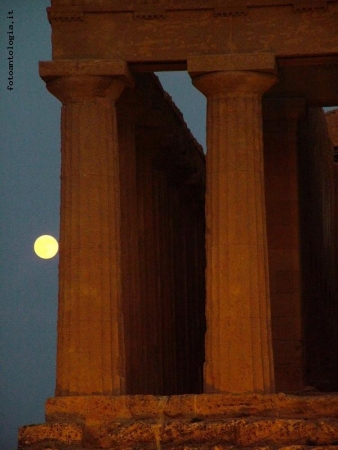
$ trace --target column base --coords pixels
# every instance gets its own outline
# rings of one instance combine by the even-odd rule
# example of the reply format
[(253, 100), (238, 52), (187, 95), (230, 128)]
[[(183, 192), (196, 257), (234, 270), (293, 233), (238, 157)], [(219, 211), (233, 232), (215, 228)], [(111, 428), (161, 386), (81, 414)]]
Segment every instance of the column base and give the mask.
[(241, 449), (245, 448), (271, 450), (279, 449), (288, 450), (325, 449), (338, 450), (338, 394), (323, 395), (317, 392), (310, 395), (301, 393), (299, 395), (275, 394), (211, 394), (170, 396), (87, 396), (59, 397), (48, 399), (46, 405), (46, 424), (26, 426), (19, 429), (19, 450), (48, 450), (131, 449), (206, 450)]

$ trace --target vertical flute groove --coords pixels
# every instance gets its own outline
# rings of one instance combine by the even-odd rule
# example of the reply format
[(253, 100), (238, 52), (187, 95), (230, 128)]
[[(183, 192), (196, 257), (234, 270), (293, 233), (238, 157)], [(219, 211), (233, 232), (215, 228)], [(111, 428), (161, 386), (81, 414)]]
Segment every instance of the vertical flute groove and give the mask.
[[(271, 343), (271, 333), (268, 315), (269, 295), (266, 239), (265, 206), (263, 180), (263, 151), (261, 125), (261, 93), (272, 84), (270, 76), (240, 72), (220, 72), (198, 76), (193, 83), (208, 97), (207, 140), (207, 184), (206, 207), (207, 234), (206, 238), (207, 256), (207, 267), (206, 271), (207, 291), (206, 305), (207, 315), (205, 382), (205, 392), (271, 392), (274, 388)], [(234, 86), (239, 92), (232, 92)]]
[(120, 300), (121, 291), (120, 268), (120, 232), (119, 175), (115, 105), (94, 101), (85, 103), (72, 103), (63, 107), (62, 118), (62, 158), (61, 215), (60, 238), (61, 250), (60, 261), (59, 326), (57, 388), (57, 395), (104, 393), (117, 394), (123, 389), (124, 380), (121, 340), (123, 329)]

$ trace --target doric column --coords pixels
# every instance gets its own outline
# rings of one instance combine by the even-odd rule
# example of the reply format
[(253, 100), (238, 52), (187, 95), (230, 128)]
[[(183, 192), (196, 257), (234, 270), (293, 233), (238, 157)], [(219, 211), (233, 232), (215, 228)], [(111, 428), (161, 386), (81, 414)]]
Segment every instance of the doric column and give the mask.
[(268, 98), (263, 101), (264, 135), (264, 153), (265, 171), (267, 230), (268, 243), (272, 326), (276, 389), (280, 391), (295, 391), (303, 388), (303, 360), (301, 286), (300, 257), (299, 201), (298, 186), (298, 157), (299, 119), (306, 110), (306, 100), (302, 98)]
[(136, 394), (142, 392), (142, 383), (146, 377), (137, 376), (144, 368), (140, 363), (140, 348), (144, 349), (144, 333), (142, 316), (145, 306), (140, 291), (140, 263), (138, 225), (138, 200), (136, 144), (135, 140), (137, 119), (139, 107), (135, 98), (134, 90), (128, 90), (123, 93), (118, 103), (117, 110), (117, 116), (119, 144), (120, 181), (123, 188), (121, 192), (121, 236), (123, 244), (123, 250), (121, 254), (121, 279), (123, 294), (124, 326), (125, 335), (124, 344), (125, 349), (126, 383), (125, 388), (127, 394)]
[(207, 98), (207, 181), (206, 204), (206, 290), (206, 356), (204, 376), (204, 392), (271, 392), (274, 388), (273, 360), (271, 342), (270, 306), (266, 233), (262, 129), (261, 97), (277, 80), (271, 73), (257, 72), (255, 68), (271, 71), (274, 67), (274, 59), (271, 55), (241, 55), (194, 57), (188, 63), (188, 69), (193, 78), (193, 83)]
[(123, 322), (121, 300), (120, 186), (118, 145), (115, 103), (131, 77), (124, 62), (119, 60), (109, 61), (56, 61), (40, 63), (40, 74), (47, 84), (47, 89), (63, 103), (61, 125), (62, 157), (61, 180), (59, 298), (56, 395), (103, 394), (124, 394), (125, 380)]

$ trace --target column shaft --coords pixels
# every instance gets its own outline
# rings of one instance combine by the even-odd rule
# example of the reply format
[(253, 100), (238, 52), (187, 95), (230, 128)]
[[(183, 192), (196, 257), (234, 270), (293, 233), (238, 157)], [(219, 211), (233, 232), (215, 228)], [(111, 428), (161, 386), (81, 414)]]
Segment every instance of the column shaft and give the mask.
[(121, 266), (120, 201), (120, 175), (116, 110), (115, 104), (130, 77), (123, 61), (104, 61), (77, 61), (45, 62), (40, 65), (40, 74), (46, 80), (48, 90), (63, 103), (61, 121), (61, 193), (60, 228), (59, 299), (56, 395), (120, 394), (125, 392), (125, 378), (124, 347)]
[(274, 98), (264, 100), (264, 147), (267, 223), (267, 234), (268, 240), (272, 325), (272, 333), (274, 354), (276, 389), (282, 391), (293, 391), (300, 390), (303, 386), (303, 360), (302, 321), (300, 255), (299, 205), (298, 182), (298, 125), (300, 116), (305, 112), (306, 104), (305, 99), (297, 98)]
[(265, 209), (261, 106), (261, 95), (276, 79), (271, 75), (248, 72), (218, 72), (196, 77), (193, 84), (206, 94), (208, 100), (207, 119), (207, 146), (206, 245), (207, 258), (206, 281), (207, 287), (206, 310), (207, 329), (206, 336), (205, 392), (268, 392), (274, 390), (273, 361), (272, 355)]
[(64, 106), (62, 112), (62, 159), (61, 192), (60, 257), (60, 279), (59, 302), (60, 312), (58, 326), (57, 394), (121, 393), (123, 381), (120, 346), (122, 329), (122, 312), (119, 304), (121, 291), (120, 268), (120, 237), (119, 172), (116, 131), (115, 107), (107, 103), (75, 103)]
[(137, 212), (138, 204), (137, 172), (136, 155), (135, 130), (137, 103), (127, 95), (123, 95), (119, 101), (117, 110), (118, 114), (119, 154), (121, 191), (120, 195), (121, 207), (121, 241), (123, 245), (121, 253), (121, 267), (123, 298), (125, 355), (126, 373), (126, 391), (127, 395), (142, 393), (144, 378), (137, 375), (145, 368), (139, 355), (139, 350), (144, 348), (144, 333), (142, 315), (144, 308), (141, 293), (139, 240), (138, 231), (138, 216)]

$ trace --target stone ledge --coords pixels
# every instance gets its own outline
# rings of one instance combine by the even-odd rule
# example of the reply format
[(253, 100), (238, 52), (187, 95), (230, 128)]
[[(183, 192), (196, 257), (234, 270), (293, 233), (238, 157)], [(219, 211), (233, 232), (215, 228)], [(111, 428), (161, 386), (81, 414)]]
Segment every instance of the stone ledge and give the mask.
[(270, 52), (262, 52), (260, 53), (244, 53), (222, 54), (195, 55), (188, 57), (187, 64), (187, 69), (190, 75), (194, 77), (198, 75), (208, 73), (220, 71), (259, 71), (271, 73), (276, 73), (276, 62), (275, 55)]
[[(250, 448), (250, 450), (338, 450), (338, 446), (319, 446), (311, 447), (313, 446), (294, 445), (289, 446), (279, 447), (265, 446), (259, 447), (255, 446)], [(248, 447), (229, 446), (218, 445), (214, 446), (204, 446), (194, 447), (190, 446), (176, 447), (167, 447), (166, 450), (248, 450)]]
[(239, 395), (221, 394), (200, 394), (202, 395), (162, 396), (88, 396), (60, 397), (49, 399), (46, 406), (47, 424), (24, 427), (19, 430), (19, 450), (66, 450), (114, 449), (133, 450), (137, 449), (160, 450), (326, 450), (338, 450), (338, 395), (324, 395), (302, 396), (279, 394), (264, 395), (256, 394)]
[(100, 60), (89, 59), (69, 60), (62, 60), (40, 61), (39, 64), (39, 72), (41, 77), (46, 80), (52, 79), (58, 77), (86, 75), (99, 76), (118, 76), (125, 77), (132, 80), (132, 76), (127, 63), (123, 60), (119, 58), (114, 59)]
[(19, 436), (19, 450), (30, 449), (34, 450), (61, 449), (147, 449), (155, 450), (164, 449), (251, 449), (274, 449), (293, 450), (327, 448), (338, 450), (338, 445), (332, 445), (338, 443), (338, 419), (309, 420), (263, 419), (250, 418), (252, 419), (230, 419), (222, 421), (201, 421), (197, 422), (177, 420), (164, 424), (156, 423), (152, 421), (141, 421), (113, 422), (106, 424), (86, 427), (83, 431), (73, 424), (55, 424), (37, 425), (21, 428)]
[(187, 419), (224, 418), (233, 418), (254, 416), (280, 418), (309, 418), (338, 417), (338, 395), (312, 395), (303, 396), (280, 394), (267, 395), (255, 394), (213, 394), (162, 396), (141, 395), (129, 396), (77, 396), (57, 397), (48, 399), (46, 403), (46, 416), (47, 422), (69, 422), (93, 424), (97, 423), (108, 422), (119, 419), (150, 419), (159, 420), (183, 417)]
[(83, 436), (82, 431), (82, 427), (73, 423), (55, 423), (51, 424), (46, 424), (30, 425), (19, 428), (19, 448), (28, 448), (34, 444), (41, 443), (44, 441), (52, 441), (69, 446), (70, 445), (81, 444)]
[(129, 422), (125, 423), (117, 422), (87, 428), (84, 443), (95, 448), (123, 448), (134, 444), (136, 448), (156, 448), (156, 444), (161, 448), (175, 448), (191, 444), (198, 445), (216, 446), (219, 444), (238, 447), (250, 448), (254, 446), (275, 446), (295, 444), (325, 445), (338, 442), (338, 419), (307, 421), (309, 420), (261, 419), (251, 418), (253, 419), (230, 419), (222, 421), (203, 421), (195, 422), (179, 420), (171, 421), (162, 425), (157, 423), (142, 421)]

